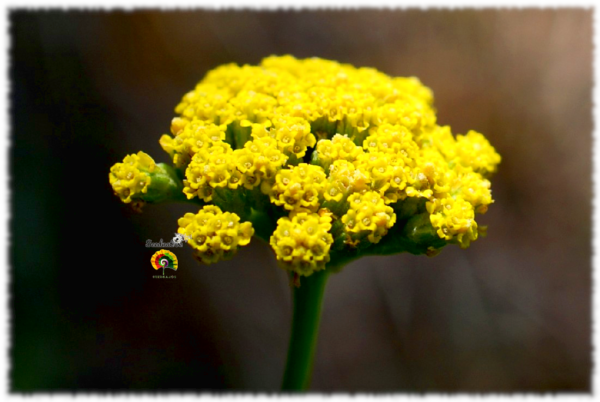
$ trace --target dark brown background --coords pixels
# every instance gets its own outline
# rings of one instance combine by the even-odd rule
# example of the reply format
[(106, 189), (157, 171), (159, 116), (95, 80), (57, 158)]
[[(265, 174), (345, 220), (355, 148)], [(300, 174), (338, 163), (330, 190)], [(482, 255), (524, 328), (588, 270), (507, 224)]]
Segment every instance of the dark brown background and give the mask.
[(148, 207), (138, 216), (113, 197), (107, 178), (109, 167), (129, 153), (144, 150), (160, 161), (168, 161), (158, 144), (160, 134), (167, 132), (176, 102), (210, 69), (227, 62), (257, 64), (263, 56), (288, 53), (300, 57), (317, 56), (377, 69), (394, 76), (416, 75), (435, 92), (439, 123), (451, 125), (455, 134), (474, 129), (484, 133), (504, 158), (492, 185), (495, 203), (480, 221), (489, 225), (489, 235), (465, 251), (450, 246), (434, 259), (407, 255), (362, 259), (331, 279), (327, 288), (312, 391), (419, 392), (525, 392), (590, 391), (591, 361), (591, 165), (592, 9), (487, 10), (379, 10), (276, 12), (232, 11), (221, 12), (197, 11), (76, 12), (13, 10), (10, 14), (11, 140), (12, 367), (10, 377), (12, 391), (201, 390), (277, 391), (281, 381), (289, 333), (291, 305), (286, 275), (277, 267), (269, 247), (256, 241), (231, 261), (208, 267), (196, 265), (188, 248), (175, 251), (181, 264), (175, 280), (154, 280), (149, 260), (154, 250), (144, 248), (146, 239), (170, 239), (177, 228), (176, 219), (194, 207), (173, 205)]

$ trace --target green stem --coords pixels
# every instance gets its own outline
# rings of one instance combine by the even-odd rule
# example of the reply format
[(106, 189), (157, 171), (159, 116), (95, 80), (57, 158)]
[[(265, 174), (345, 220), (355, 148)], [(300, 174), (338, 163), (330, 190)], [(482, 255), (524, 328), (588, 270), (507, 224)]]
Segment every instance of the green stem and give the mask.
[(271, 216), (264, 212), (258, 210), (252, 209), (249, 219), (252, 224), (255, 231), (255, 236), (266, 242), (268, 244), (271, 236), (276, 228), (276, 225)]
[(329, 274), (329, 270), (325, 269), (306, 277), (302, 277), (300, 286), (294, 288), (294, 302), (291, 334), (282, 388), (283, 391), (304, 391), (309, 387), (316, 347), (324, 291)]

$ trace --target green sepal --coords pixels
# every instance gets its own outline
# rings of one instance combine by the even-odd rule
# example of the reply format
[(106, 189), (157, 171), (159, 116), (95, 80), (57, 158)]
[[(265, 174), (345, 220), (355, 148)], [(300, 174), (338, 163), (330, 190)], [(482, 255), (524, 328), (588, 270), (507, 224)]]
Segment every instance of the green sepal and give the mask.
[(320, 155), (316, 148), (312, 151), (311, 157), (310, 164), (322, 167), (326, 173), (327, 174), (329, 173), (329, 169), (331, 165), (331, 163), (326, 163), (322, 160), (320, 159)]
[(310, 123), (311, 127), (311, 131), (317, 138), (317, 140), (326, 138), (327, 139), (331, 138), (335, 135), (337, 127), (337, 121), (331, 122), (327, 116), (323, 116)]
[(390, 205), (394, 210), (398, 221), (406, 220), (418, 214), (422, 213), (426, 211), (425, 204), (427, 200), (425, 198), (415, 197), (406, 197), (405, 199), (397, 202)]
[[(252, 127), (242, 127), (239, 121), (236, 121), (228, 126), (228, 130), (226, 132), (226, 138), (230, 140), (233, 149), (239, 149), (243, 148), (246, 142), (252, 139), (251, 137)], [(230, 130), (231, 134), (227, 134)]]
[(300, 164), (300, 163), (304, 163), (304, 162), (303, 158), (299, 158), (296, 154), (292, 153), (290, 153), (286, 162), (286, 166), (296, 166)]
[(408, 240), (416, 245), (427, 248), (433, 248), (437, 249), (442, 247), (448, 243), (439, 237), (436, 231), (431, 224), (430, 219), (430, 215), (427, 213), (421, 213), (410, 218), (404, 228), (404, 234)]
[(156, 169), (151, 173), (147, 173), (150, 177), (151, 181), (146, 193), (139, 194), (137, 198), (148, 203), (159, 203), (169, 201), (187, 201), (185, 194), (183, 192), (183, 184), (178, 174), (178, 170), (164, 163), (158, 163)]
[[(448, 243), (439, 237), (430, 222), (428, 213), (424, 212), (399, 222), (376, 244), (372, 244), (365, 239), (359, 243), (357, 247), (353, 248), (344, 243), (345, 235), (341, 222), (337, 221), (333, 223), (332, 232), (334, 239), (330, 256), (331, 260), (326, 267), (334, 272), (339, 272), (343, 266), (356, 259), (364, 256), (385, 255), (392, 255), (405, 252), (417, 255), (425, 254), (429, 256), (433, 256)], [(412, 200), (407, 208), (411, 211), (414, 206)]]
[(237, 214), (243, 221), (248, 220), (251, 212), (251, 208), (246, 199), (246, 192), (239, 188), (235, 190), (224, 187), (219, 187), (214, 189), (212, 203), (220, 208), (221, 210)]

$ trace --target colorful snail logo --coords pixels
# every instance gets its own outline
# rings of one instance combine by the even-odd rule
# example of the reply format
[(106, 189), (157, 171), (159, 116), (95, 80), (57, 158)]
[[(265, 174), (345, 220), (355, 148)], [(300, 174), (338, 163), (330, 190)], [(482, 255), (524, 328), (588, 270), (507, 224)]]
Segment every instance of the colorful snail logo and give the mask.
[(153, 255), (151, 259), (151, 263), (154, 269), (158, 270), (162, 268), (163, 270), (163, 276), (164, 274), (164, 269), (172, 269), (176, 271), (178, 266), (178, 261), (176, 256), (172, 251), (162, 249), (158, 251)]

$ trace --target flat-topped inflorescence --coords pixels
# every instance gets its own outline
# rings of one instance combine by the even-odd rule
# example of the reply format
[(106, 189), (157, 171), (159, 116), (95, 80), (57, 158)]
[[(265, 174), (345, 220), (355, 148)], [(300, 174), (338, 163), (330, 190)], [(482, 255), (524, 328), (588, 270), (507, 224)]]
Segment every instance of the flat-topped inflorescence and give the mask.
[[(304, 277), (335, 263), (337, 257), (402, 252), (433, 255), (446, 244), (454, 243), (466, 248), (486, 230), (476, 222), (476, 214), (485, 213), (492, 200), (489, 176), (496, 171), (500, 157), (482, 134), (470, 130), (466, 135), (453, 136), (449, 127), (437, 125), (432, 92), (415, 78), (390, 77), (372, 68), (360, 68), (316, 58), (300, 60), (290, 56), (264, 58), (259, 66), (227, 64), (212, 70), (177, 104), (170, 134), (164, 134), (159, 141), (172, 160), (175, 169), (157, 165), (144, 153), (129, 156), (111, 169), (110, 182), (116, 194), (124, 201), (156, 202), (165, 200), (156, 186), (171, 194), (169, 198), (213, 205), (199, 214), (229, 214), (227, 219), (240, 227), (237, 239), (230, 245), (218, 234), (203, 234), (205, 243), (190, 242), (202, 263), (211, 263), (232, 255), (238, 247), (247, 244), (251, 232), (270, 243), (282, 268)], [(201, 220), (187, 214), (180, 222), (180, 233), (199, 234)], [(165, 189), (166, 177), (172, 180), (173, 190)], [(155, 179), (155, 166), (163, 181)]]

